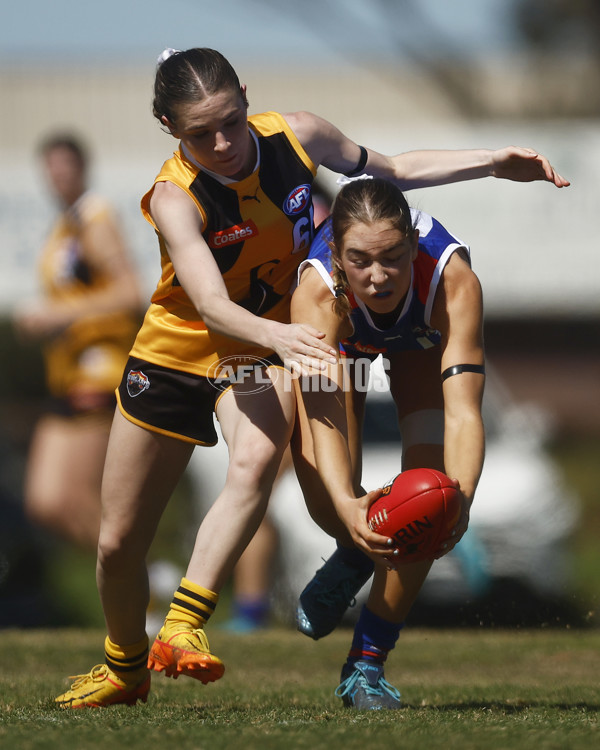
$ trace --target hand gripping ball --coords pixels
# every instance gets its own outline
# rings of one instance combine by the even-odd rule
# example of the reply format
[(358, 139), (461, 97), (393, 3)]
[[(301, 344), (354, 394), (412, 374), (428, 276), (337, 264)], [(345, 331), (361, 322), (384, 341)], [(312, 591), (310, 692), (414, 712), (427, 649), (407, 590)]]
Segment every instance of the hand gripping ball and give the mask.
[(440, 471), (426, 468), (406, 470), (398, 475), (382, 489), (384, 494), (370, 506), (367, 517), (370, 529), (394, 540), (393, 547), (399, 550), (395, 559), (406, 563), (432, 559), (439, 550), (440, 545), (450, 534), (460, 517), (461, 509), (461, 494), (450, 478)]

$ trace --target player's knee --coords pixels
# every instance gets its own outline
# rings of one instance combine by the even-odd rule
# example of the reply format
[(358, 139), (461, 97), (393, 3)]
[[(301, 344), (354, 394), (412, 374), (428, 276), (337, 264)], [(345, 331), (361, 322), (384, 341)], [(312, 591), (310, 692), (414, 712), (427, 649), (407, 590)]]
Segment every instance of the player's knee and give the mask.
[(252, 491), (259, 489), (267, 483), (274, 483), (284, 450), (267, 441), (257, 441), (256, 443), (243, 449), (238, 449), (231, 454), (228, 472), (228, 481), (235, 483)]
[(339, 540), (345, 534), (345, 527), (339, 518), (330, 502), (318, 507), (313, 504), (307, 504), (307, 509), (314, 522), (324, 531), (329, 535)]
[(107, 574), (119, 575), (125, 570), (130, 570), (143, 562), (144, 554), (138, 551), (132, 539), (125, 535), (110, 531), (101, 528), (98, 544), (98, 565)]

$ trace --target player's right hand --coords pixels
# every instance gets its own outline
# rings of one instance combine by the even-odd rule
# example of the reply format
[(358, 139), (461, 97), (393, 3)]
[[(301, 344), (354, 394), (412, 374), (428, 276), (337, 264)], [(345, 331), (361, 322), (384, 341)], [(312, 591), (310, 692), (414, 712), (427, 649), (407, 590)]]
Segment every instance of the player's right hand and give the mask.
[(382, 496), (382, 489), (378, 488), (369, 492), (365, 495), (358, 498), (336, 503), (336, 511), (350, 534), (355, 545), (376, 563), (394, 569), (394, 561), (393, 540), (371, 530), (368, 525), (367, 514), (370, 505)]
[(320, 372), (326, 368), (328, 364), (337, 364), (337, 352), (333, 347), (324, 341), (325, 334), (307, 324), (287, 324), (279, 327), (277, 339), (273, 343), (274, 348), (286, 366), (296, 375), (311, 375), (311, 370)]

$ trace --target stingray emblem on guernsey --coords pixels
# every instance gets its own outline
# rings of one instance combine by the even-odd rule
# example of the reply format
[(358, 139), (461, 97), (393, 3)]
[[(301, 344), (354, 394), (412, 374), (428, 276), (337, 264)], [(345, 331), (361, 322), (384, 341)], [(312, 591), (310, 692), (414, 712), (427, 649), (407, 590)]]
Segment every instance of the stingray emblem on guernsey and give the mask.
[(252, 219), (245, 222), (228, 228), (223, 230), (210, 232), (208, 240), (209, 246), (213, 249), (218, 249), (226, 246), (244, 241), (259, 234), (258, 229)]
[(142, 393), (150, 387), (150, 380), (142, 371), (134, 370), (130, 370), (127, 377), (127, 391), (130, 397), (136, 397)]
[(311, 195), (310, 185), (304, 184), (297, 187), (289, 193), (283, 204), (283, 209), (286, 215), (291, 216), (301, 213), (310, 203)]

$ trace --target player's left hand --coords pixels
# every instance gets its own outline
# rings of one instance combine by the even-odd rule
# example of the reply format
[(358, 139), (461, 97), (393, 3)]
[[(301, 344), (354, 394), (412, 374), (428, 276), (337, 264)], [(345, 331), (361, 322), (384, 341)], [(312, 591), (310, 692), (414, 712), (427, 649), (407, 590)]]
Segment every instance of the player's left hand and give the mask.
[(546, 158), (533, 149), (513, 146), (509, 146), (492, 152), (492, 161), (491, 174), (496, 177), (520, 182), (547, 181), (560, 188), (569, 186), (570, 182), (558, 174)]
[[(442, 540), (438, 552), (435, 556), (435, 560), (441, 558), (453, 549), (460, 540), (468, 528), (471, 504), (461, 491), (461, 512), (458, 521), (452, 529), (449, 536)], [(459, 481), (455, 480), (456, 488), (460, 491)]]

